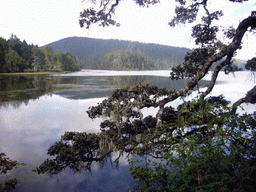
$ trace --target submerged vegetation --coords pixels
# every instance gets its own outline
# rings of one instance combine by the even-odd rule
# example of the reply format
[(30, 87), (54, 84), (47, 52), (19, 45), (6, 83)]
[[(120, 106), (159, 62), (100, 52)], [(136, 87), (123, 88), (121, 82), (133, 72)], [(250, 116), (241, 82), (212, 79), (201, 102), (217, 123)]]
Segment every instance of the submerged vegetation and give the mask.
[(16, 35), (12, 35), (10, 39), (6, 40), (0, 37), (0, 73), (4, 73), (27, 72), (54, 72), (73, 71), (77, 71), (81, 69), (75, 57), (69, 53), (62, 53), (58, 52), (54, 53), (51, 48), (47, 47), (43, 48), (39, 48), (38, 46), (32, 45), (28, 45), (25, 40), (22, 43)]

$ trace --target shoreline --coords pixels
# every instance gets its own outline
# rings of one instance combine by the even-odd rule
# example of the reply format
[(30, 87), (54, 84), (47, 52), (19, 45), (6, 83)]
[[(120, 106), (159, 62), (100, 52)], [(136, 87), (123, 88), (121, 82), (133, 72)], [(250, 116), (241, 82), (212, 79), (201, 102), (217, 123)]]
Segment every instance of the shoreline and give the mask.
[(8, 73), (0, 73), (0, 76), (4, 76), (17, 75), (45, 75), (50, 74), (48, 75), (55, 74), (63, 74), (70, 73), (72, 72), (65, 71), (63, 72), (22, 72)]

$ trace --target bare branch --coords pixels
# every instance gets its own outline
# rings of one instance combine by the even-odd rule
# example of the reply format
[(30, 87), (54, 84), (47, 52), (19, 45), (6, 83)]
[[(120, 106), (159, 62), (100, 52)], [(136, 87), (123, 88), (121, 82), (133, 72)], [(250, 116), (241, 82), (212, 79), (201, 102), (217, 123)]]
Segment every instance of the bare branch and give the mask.
[(231, 57), (227, 57), (225, 60), (216, 66), (211, 78), (211, 80), (207, 87), (207, 90), (205, 92), (201, 93), (200, 98), (203, 99), (211, 92), (214, 86), (217, 79), (219, 73), (224, 66), (229, 65), (230, 61), (231, 61)]
[(243, 103), (250, 103), (255, 104), (256, 102), (256, 86), (255, 86), (249, 91), (248, 91), (245, 97), (240, 99), (233, 104), (232, 107), (232, 113), (235, 113), (237, 109), (237, 107)]

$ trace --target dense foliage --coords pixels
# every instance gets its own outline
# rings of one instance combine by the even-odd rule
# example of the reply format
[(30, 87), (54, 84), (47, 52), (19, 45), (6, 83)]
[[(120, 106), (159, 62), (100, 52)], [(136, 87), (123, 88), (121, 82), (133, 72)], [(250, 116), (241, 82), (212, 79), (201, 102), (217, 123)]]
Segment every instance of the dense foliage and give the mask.
[[(180, 23), (195, 22), (200, 10), (204, 11), (200, 24), (196, 24), (192, 29), (192, 35), (198, 47), (186, 55), (183, 64), (172, 68), (171, 79), (189, 79), (188, 83), (182, 88), (178, 90), (170, 90), (142, 84), (132, 88), (124, 88), (114, 91), (111, 96), (104, 100), (96, 106), (91, 107), (87, 112), (90, 118), (104, 117), (105, 121), (100, 124), (101, 132), (97, 134), (66, 132), (60, 142), (56, 142), (47, 152), (55, 158), (46, 161), (35, 170), (39, 173), (46, 173), (55, 174), (69, 167), (75, 171), (83, 169), (89, 170), (93, 162), (103, 162), (114, 152), (119, 152), (120, 156), (116, 160), (117, 164), (121, 155), (128, 154), (132, 176), (138, 181), (138, 187), (134, 190), (149, 191), (255, 191), (256, 173), (256, 158), (255, 149), (256, 139), (255, 130), (256, 120), (255, 113), (249, 114), (237, 114), (237, 107), (244, 103), (256, 104), (256, 86), (249, 91), (244, 97), (231, 104), (222, 95), (209, 97), (220, 71), (224, 69), (227, 74), (232, 71), (232, 60), (236, 50), (241, 48), (241, 40), (247, 30), (254, 31), (256, 26), (256, 16), (250, 16), (241, 21), (236, 29), (229, 29), (223, 34), (232, 40), (225, 44), (217, 38), (217, 33), (221, 32), (218, 26), (213, 25), (224, 13), (219, 10), (210, 13), (207, 3), (211, 0), (194, 0), (188, 1), (178, 0), (175, 12), (176, 16), (169, 22), (170, 26), (174, 26)], [(95, 22), (102, 26), (115, 25), (120, 25), (112, 19), (112, 15), (120, 0), (106, 1), (102, 0), (100, 10), (96, 12), (93, 7), (81, 13), (80, 25), (88, 27)], [(198, 84), (211, 68), (213, 70), (210, 81), (203, 90), (199, 90), (196, 97), (188, 102), (184, 99), (193, 92)], [(156, 114), (144, 117), (143, 109), (154, 107), (158, 110)], [(149, 6), (160, 1), (135, 0), (139, 6)], [(184, 101), (176, 108), (172, 107), (171, 102), (176, 100), (181, 97)], [(235, 3), (241, 3), (246, 0), (229, 0), (231, 5)], [(140, 162), (141, 157), (145, 157), (144, 161)]]
[(13, 34), (10, 39), (6, 40), (0, 37), (0, 73), (23, 72), (34, 72), (49, 71), (53, 72), (72, 71), (76, 71), (80, 69), (80, 68), (75, 57), (68, 53), (62, 53), (58, 52), (54, 53), (51, 49), (47, 47), (43, 48), (39, 48), (38, 46), (28, 45), (25, 40), (22, 42)]
[(247, 70), (256, 71), (256, 57), (253, 58), (247, 61), (245, 67)]
[[(195, 122), (200, 122), (199, 126), (199, 131), (189, 135), (180, 137), (176, 141), (169, 136), (166, 144), (170, 147), (161, 160), (157, 162), (149, 158), (147, 159), (147, 163), (143, 163), (135, 159), (130, 160), (130, 168), (132, 176), (138, 181), (139, 185), (136, 191), (229, 191), (255, 191), (256, 173), (256, 157), (255, 150), (256, 138), (255, 125), (256, 127), (255, 113), (250, 115), (248, 114), (240, 115), (229, 113), (230, 109), (217, 103), (206, 103), (206, 105), (194, 113), (189, 117), (183, 120), (178, 131), (183, 132), (187, 129), (192, 130), (196, 130)], [(177, 118), (175, 124), (181, 124)], [(185, 113), (183, 108), (179, 113)]]

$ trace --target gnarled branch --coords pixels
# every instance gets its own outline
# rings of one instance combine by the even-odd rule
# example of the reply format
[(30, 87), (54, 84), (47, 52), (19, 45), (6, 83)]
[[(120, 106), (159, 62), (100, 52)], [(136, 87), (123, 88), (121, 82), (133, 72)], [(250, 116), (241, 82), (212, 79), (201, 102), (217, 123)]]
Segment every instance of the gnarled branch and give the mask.
[(220, 69), (229, 64), (231, 59), (233, 56), (235, 51), (240, 48), (242, 39), (245, 33), (248, 29), (249, 27), (253, 27), (252, 28), (256, 26), (256, 17), (254, 17), (250, 16), (242, 21), (237, 28), (233, 40), (228, 46), (224, 47), (217, 53), (208, 58), (203, 67), (193, 79), (186, 84), (186, 86), (178, 91), (171, 94), (167, 97), (164, 99), (156, 103), (155, 107), (160, 106), (160, 109), (157, 116), (157, 121), (158, 125), (161, 124), (161, 114), (165, 104), (175, 100), (176, 99), (181, 96), (185, 96), (189, 91), (194, 89), (198, 82), (208, 73), (209, 69), (212, 65), (214, 62), (218, 61), (224, 57), (227, 56), (226, 60), (217, 66), (212, 76), (211, 82), (208, 86), (208, 88), (206, 92), (201, 95), (201, 97), (205, 97), (208, 93), (209, 94), (213, 87), (217, 77), (220, 70)]
[(249, 91), (248, 91), (245, 97), (240, 99), (233, 104), (232, 107), (232, 112), (235, 113), (237, 109), (237, 107), (243, 103), (250, 103), (255, 104), (256, 102), (256, 86), (255, 86)]

